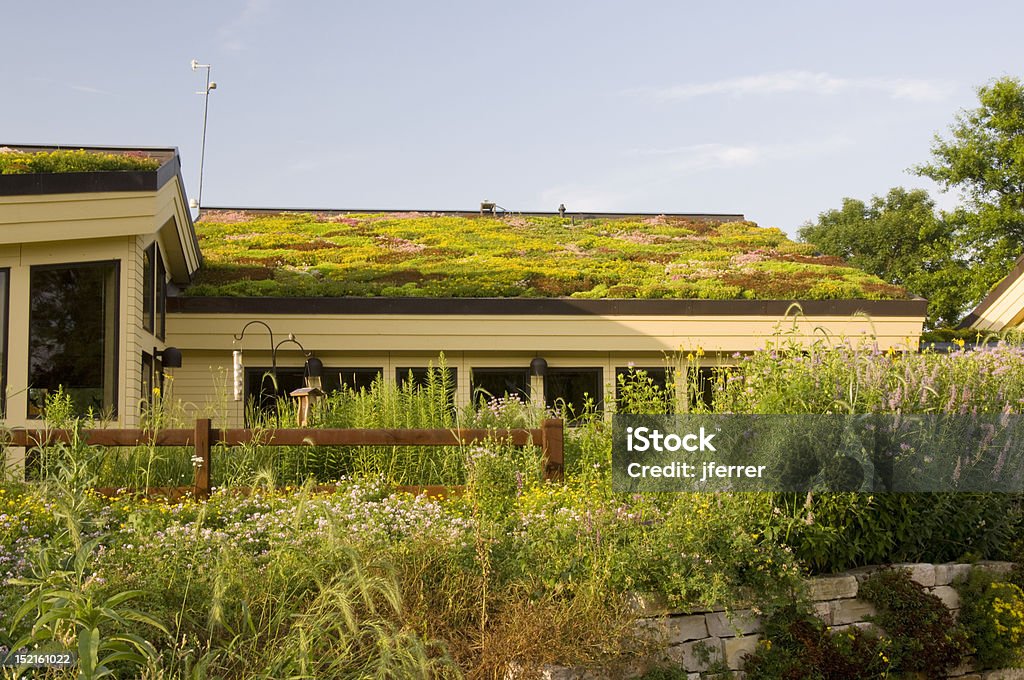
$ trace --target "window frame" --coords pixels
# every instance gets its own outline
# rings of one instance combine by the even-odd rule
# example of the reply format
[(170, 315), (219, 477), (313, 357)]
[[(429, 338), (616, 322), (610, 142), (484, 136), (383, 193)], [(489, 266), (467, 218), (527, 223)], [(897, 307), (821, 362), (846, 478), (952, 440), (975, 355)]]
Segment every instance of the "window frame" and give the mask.
[[(113, 344), (111, 352), (111, 403), (108, 409), (105, 405), (103, 413), (113, 418), (119, 418), (118, 402), (120, 395), (119, 383), (120, 375), (120, 361), (121, 289), (121, 281), (122, 259), (117, 259), (29, 265), (29, 312), (27, 321), (28, 329), (27, 337), (29, 350), (26, 367), (29, 380), (27, 390), (31, 390), (32, 362), (31, 352), (32, 348), (32, 317), (31, 300), (34, 299), (33, 274), (38, 271), (50, 271), (68, 269), (80, 269), (112, 265), (113, 269), (113, 310), (111, 328), (111, 340)], [(40, 420), (45, 418), (45, 413), (32, 414), (32, 400), (28, 397), (26, 407), (26, 418), (30, 420)]]

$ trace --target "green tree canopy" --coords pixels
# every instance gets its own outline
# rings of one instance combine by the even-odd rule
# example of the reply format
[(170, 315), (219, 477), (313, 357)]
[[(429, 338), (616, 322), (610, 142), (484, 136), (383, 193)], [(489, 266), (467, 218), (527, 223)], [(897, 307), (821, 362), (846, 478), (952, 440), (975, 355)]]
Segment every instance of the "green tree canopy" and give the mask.
[(965, 285), (969, 277), (967, 268), (956, 256), (953, 223), (936, 214), (935, 205), (924, 190), (907, 190), (899, 187), (891, 189), (885, 197), (874, 196), (869, 203), (845, 197), (841, 208), (822, 212), (816, 221), (806, 224), (799, 232), (800, 238), (812, 244), (822, 253), (844, 258), (854, 265), (893, 283), (904, 286), (909, 292), (929, 299), (929, 326), (957, 324), (969, 299)]
[(978, 89), (979, 107), (959, 113), (946, 138), (937, 135), (932, 150), (932, 162), (915, 167), (915, 172), (936, 181), (945, 190), (958, 190), (962, 195), (966, 204), (948, 217), (955, 226), (957, 245), (972, 264), (972, 295), (978, 299), (1008, 272), (1012, 263), (1024, 250), (1024, 82), (1006, 76)]

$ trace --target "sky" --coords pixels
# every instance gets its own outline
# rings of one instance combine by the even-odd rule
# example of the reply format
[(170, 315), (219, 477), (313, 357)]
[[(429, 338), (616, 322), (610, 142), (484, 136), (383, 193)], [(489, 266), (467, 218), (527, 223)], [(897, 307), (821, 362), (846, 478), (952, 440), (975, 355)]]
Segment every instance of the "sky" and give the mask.
[(580, 0), (446, 2), (230, 0), (90, 3), (2, 0), (4, 58), (0, 60), (0, 143), (177, 146), (190, 199), (197, 197), (206, 71), (192, 71), (191, 59), (210, 65), (217, 88), (210, 96), (202, 204), (206, 206), (294, 208), (475, 210), (485, 198), (511, 211), (603, 211), (740, 213), (764, 226), (777, 226), (790, 233), (848, 197), (867, 199), (894, 186), (929, 188), (942, 208), (958, 201), (907, 170), (928, 160), (935, 134), (947, 132), (958, 111), (976, 106), (976, 88), (1000, 76), (1024, 76), (1024, 2), (669, 2)]

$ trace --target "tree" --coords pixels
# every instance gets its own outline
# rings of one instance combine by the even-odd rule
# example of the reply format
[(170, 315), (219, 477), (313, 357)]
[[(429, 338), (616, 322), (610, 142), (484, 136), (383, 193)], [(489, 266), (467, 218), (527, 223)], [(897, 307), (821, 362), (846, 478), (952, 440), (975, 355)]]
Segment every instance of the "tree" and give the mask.
[(956, 245), (971, 262), (971, 295), (977, 300), (1008, 272), (1013, 261), (1024, 249), (1024, 82), (1006, 76), (978, 89), (979, 108), (959, 113), (947, 139), (936, 135), (932, 150), (933, 162), (914, 168), (917, 174), (933, 179), (945, 190), (959, 190), (965, 199), (965, 206), (949, 216), (954, 228)]
[(970, 299), (966, 284), (970, 277), (965, 263), (958, 258), (954, 235), (954, 223), (936, 214), (934, 203), (924, 190), (908, 190), (898, 187), (890, 190), (885, 197), (873, 196), (869, 205), (858, 199), (844, 198), (842, 208), (821, 213), (816, 222), (806, 224), (799, 232), (801, 239), (812, 244), (822, 253), (846, 259), (853, 265), (930, 300), (928, 320), (930, 326), (955, 325), (961, 318)]

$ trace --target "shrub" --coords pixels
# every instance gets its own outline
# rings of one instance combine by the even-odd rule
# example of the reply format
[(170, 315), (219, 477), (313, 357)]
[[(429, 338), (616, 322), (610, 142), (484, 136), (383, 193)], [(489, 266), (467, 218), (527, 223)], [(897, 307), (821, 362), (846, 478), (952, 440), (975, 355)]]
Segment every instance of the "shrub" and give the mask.
[(890, 645), (888, 641), (855, 628), (840, 632), (832, 632), (805, 605), (789, 604), (777, 609), (766, 617), (762, 638), (755, 653), (745, 658), (744, 669), (749, 680), (807, 679), (812, 680), (858, 680), (886, 677), (891, 665), (889, 654)]
[(921, 672), (930, 677), (941, 677), (945, 671), (959, 665), (970, 651), (967, 634), (963, 627), (955, 623), (951, 611), (936, 597), (926, 592), (922, 586), (912, 580), (908, 571), (897, 569), (877, 572), (868, 577), (860, 586), (858, 597), (875, 605), (879, 613), (870, 619), (886, 631), (892, 642), (890, 655), (893, 671), (901, 673)]
[(955, 584), (962, 601), (959, 621), (968, 631), (970, 642), (976, 650), (976, 657), (982, 668), (1000, 668), (1024, 665), (1024, 592), (1015, 584), (999, 580), (995, 575), (975, 569), (968, 578)]

